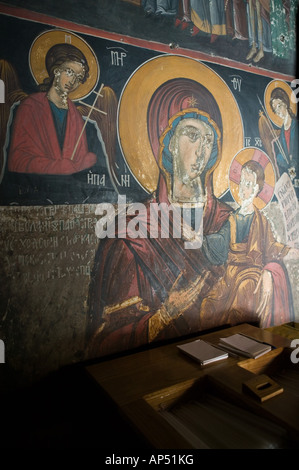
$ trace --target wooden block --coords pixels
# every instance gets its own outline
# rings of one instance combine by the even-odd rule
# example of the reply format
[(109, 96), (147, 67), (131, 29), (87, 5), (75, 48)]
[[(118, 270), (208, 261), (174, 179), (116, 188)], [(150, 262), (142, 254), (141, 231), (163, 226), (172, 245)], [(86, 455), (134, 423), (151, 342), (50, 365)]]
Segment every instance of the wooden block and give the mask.
[(282, 387), (274, 381), (268, 376), (264, 374), (253, 377), (242, 384), (243, 391), (249, 394), (261, 402), (263, 402), (283, 392), (283, 387)]

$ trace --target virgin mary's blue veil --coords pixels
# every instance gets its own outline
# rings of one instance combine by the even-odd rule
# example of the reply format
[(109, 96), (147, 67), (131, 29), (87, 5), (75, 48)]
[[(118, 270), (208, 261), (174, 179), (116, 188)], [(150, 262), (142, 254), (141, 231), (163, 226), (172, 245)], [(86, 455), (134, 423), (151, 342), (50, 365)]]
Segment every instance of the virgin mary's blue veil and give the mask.
[(213, 124), (210, 122), (208, 117), (198, 112), (192, 111), (194, 112), (188, 112), (175, 118), (169, 130), (166, 134), (161, 142), (163, 146), (162, 161), (162, 165), (166, 172), (173, 176), (173, 157), (169, 149), (169, 145), (179, 123), (184, 119), (197, 119), (201, 121), (206, 123), (212, 130), (214, 135), (214, 139), (212, 151), (209, 160), (206, 165), (204, 172), (204, 176), (216, 163), (218, 156), (218, 141), (219, 137)]

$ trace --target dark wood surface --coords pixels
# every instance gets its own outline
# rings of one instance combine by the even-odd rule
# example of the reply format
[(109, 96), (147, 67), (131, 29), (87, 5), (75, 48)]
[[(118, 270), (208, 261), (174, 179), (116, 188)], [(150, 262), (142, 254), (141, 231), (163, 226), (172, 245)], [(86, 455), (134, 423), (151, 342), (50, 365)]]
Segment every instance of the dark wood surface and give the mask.
[[(113, 359), (86, 367), (87, 372), (116, 405), (122, 413), (153, 446), (159, 448), (185, 448), (191, 447), (160, 417), (159, 408), (165, 408), (194, 386), (198, 381), (207, 376), (223, 394), (235, 402), (239, 402), (248, 409), (285, 426), (293, 432), (298, 430), (299, 436), (299, 401), (286, 392), (261, 404), (243, 392), (242, 387), (243, 382), (251, 378), (254, 374), (267, 373), (270, 364), (276, 361), (281, 354), (288, 350), (290, 340), (250, 325), (245, 324), (210, 333), (199, 337), (217, 345), (219, 338), (240, 332), (273, 345), (275, 349), (258, 359), (249, 360), (244, 357), (232, 357), (206, 366), (202, 366), (192, 359), (181, 353), (176, 346), (188, 341), (184, 340)], [(190, 341), (194, 341), (194, 336)]]
[[(196, 379), (205, 373), (222, 369), (227, 369), (228, 365), (236, 364), (240, 359), (230, 357), (227, 361), (206, 366), (200, 367), (198, 363), (186, 357), (180, 353), (176, 345), (184, 343), (188, 341), (184, 340), (178, 342), (147, 350), (141, 352), (102, 362), (87, 367), (87, 371), (94, 379), (109, 395), (120, 407), (137, 399), (155, 391), (190, 379)], [(227, 336), (239, 332), (250, 335), (262, 341), (268, 342), (277, 347), (285, 347), (291, 344), (289, 340), (252, 326), (247, 324), (237, 326), (204, 335), (197, 336), (216, 345), (220, 336)], [(189, 340), (194, 341), (196, 337)]]

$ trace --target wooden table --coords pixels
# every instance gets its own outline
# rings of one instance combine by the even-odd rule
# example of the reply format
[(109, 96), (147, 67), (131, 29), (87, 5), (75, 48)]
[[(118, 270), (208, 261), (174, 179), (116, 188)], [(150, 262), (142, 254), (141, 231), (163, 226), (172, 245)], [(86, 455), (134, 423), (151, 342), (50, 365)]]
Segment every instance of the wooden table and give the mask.
[(243, 333), (265, 342), (272, 344), (276, 349), (256, 360), (247, 360), (243, 357), (233, 357), (205, 366), (201, 366), (195, 361), (181, 353), (176, 346), (198, 338), (194, 338), (147, 349), (143, 351), (108, 360), (103, 360), (98, 363), (87, 367), (87, 372), (113, 401), (125, 417), (129, 420), (154, 448), (174, 449), (179, 448), (190, 448), (190, 442), (186, 441), (161, 417), (159, 410), (166, 409), (172, 405), (201, 380), (207, 378), (214, 383), (224, 396), (228, 396), (235, 401), (239, 401), (251, 411), (256, 412), (284, 425), (292, 435), (299, 434), (299, 404), (287, 393), (283, 393), (279, 396), (273, 398), (264, 403), (260, 403), (243, 392), (242, 383), (256, 374), (265, 373), (265, 363), (267, 367), (283, 352), (287, 351), (291, 341), (287, 339), (247, 324), (197, 336), (216, 345), (220, 337), (227, 336), (236, 333)]

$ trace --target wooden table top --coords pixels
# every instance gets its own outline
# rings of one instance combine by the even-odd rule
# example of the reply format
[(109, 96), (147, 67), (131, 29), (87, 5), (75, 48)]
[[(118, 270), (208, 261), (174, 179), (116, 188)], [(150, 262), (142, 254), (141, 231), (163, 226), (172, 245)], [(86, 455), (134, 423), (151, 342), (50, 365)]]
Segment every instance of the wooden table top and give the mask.
[[(285, 390), (280, 395), (261, 403), (244, 393), (243, 384), (254, 377), (262, 374), (279, 361), (284, 357), (290, 364), (290, 340), (248, 324), (244, 324), (162, 345), (131, 353), (112, 359), (102, 359), (96, 364), (85, 367), (87, 372), (114, 403), (122, 414), (137, 430), (154, 449), (191, 449), (193, 445), (163, 418), (162, 410), (170, 410), (180, 400), (195, 391), (196, 398), (207, 382), (223, 398), (231, 403), (236, 403), (252, 413), (279, 424), (290, 435), (290, 442), (299, 440), (299, 397)], [(257, 359), (249, 359), (239, 356), (232, 357), (203, 366), (181, 352), (176, 346), (200, 338), (216, 345), (221, 337), (229, 336), (236, 333), (242, 333), (263, 342), (273, 345), (274, 349)]]
[[(187, 380), (192, 380), (200, 377), (201, 375), (222, 369), (234, 364), (240, 360), (229, 356), (227, 360), (205, 366), (201, 366), (196, 362), (182, 354), (175, 345), (193, 341), (198, 338), (192, 337), (192, 339), (180, 341), (165, 345), (152, 348), (132, 354), (128, 354), (114, 359), (102, 360), (96, 364), (86, 367), (88, 373), (112, 399), (118, 406), (122, 407), (151, 393)], [(288, 347), (291, 342), (287, 339), (247, 324), (237, 326), (197, 336), (216, 345), (220, 337), (229, 336), (235, 333), (243, 333), (262, 341), (267, 342), (276, 347)]]

